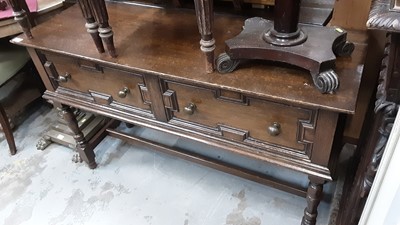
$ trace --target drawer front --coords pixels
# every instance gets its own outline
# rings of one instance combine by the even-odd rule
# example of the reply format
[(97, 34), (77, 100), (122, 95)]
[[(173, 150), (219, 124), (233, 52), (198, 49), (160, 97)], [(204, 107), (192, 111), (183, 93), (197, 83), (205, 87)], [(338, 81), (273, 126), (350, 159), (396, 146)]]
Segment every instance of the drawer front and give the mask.
[[(59, 77), (56, 83), (60, 86), (85, 93), (90, 93), (96, 102), (102, 104), (109, 104), (114, 101), (142, 109), (146, 110), (150, 110), (150, 106), (144, 102), (140, 90), (140, 86), (143, 86), (143, 76), (107, 67), (102, 66), (98, 64), (84, 60), (53, 54), (45, 54), (46, 59), (44, 66), (49, 76), (55, 80), (55, 78)], [(65, 80), (60, 79), (61, 76), (64, 76), (69, 73), (69, 77)]]
[[(224, 138), (244, 143), (267, 147), (284, 147), (299, 153), (306, 154), (310, 153), (314, 137), (316, 115), (316, 111), (276, 103), (248, 97), (236, 92), (204, 88), (172, 82), (167, 82), (166, 86), (168, 89), (166, 93), (173, 93), (177, 102), (175, 107), (170, 107), (172, 112), (172, 118), (171, 122), (180, 122), (181, 126), (185, 124), (192, 129), (207, 132), (207, 130), (214, 130), (216, 135), (220, 135)], [(165, 105), (171, 105), (169, 102)]]

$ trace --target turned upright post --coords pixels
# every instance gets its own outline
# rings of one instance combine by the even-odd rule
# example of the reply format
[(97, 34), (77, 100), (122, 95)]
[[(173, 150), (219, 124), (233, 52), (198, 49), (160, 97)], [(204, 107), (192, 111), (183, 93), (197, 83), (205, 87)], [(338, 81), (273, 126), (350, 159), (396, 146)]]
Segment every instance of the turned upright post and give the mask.
[(85, 137), (82, 131), (79, 127), (78, 123), (72, 109), (68, 106), (66, 105), (62, 105), (61, 108), (58, 108), (59, 113), (60, 117), (64, 119), (67, 123), (67, 125), (73, 133), (73, 138), (75, 139), (76, 143), (76, 148), (79, 154), (80, 158), (88, 164), (89, 168), (93, 169), (97, 167), (97, 164), (95, 160), (95, 156), (94, 152), (92, 148), (88, 148), (88, 142)]
[(108, 52), (111, 57), (116, 58), (117, 56), (114, 44), (113, 37), (113, 32), (109, 24), (108, 19), (109, 21), (107, 9), (104, 0), (89, 0), (90, 7), (93, 9), (94, 16), (99, 25), (98, 31), (101, 38), (106, 47)]
[(86, 21), (85, 27), (87, 28), (87, 31), (91, 36), (99, 53), (103, 53), (105, 52), (103, 44), (98, 31), (99, 26), (94, 17), (92, 8), (91, 8), (88, 0), (78, 0), (79, 5), (82, 11), (82, 13)]
[(29, 19), (27, 15), (27, 12), (23, 9), (19, 0), (8, 0), (13, 11), (14, 18), (22, 28), (23, 31), (27, 38), (32, 39), (33, 37), (31, 31), (31, 25)]
[(205, 59), (206, 71), (208, 73), (212, 73), (214, 70), (214, 59), (215, 41), (212, 32), (214, 19), (213, 18), (213, 0), (194, 0), (196, 13), (199, 32), (201, 35), (200, 48), (202, 52), (204, 52), (206, 60)]
[(298, 28), (300, 5), (301, 0), (276, 0), (274, 8), (274, 23), (273, 27), (268, 32), (264, 34), (264, 40), (274, 45), (281, 46), (292, 46), (297, 45), (302, 43), (306, 40), (307, 36)]
[(293, 33), (297, 31), (298, 29), (299, 14), (300, 8), (300, 0), (278, 0), (275, 2), (274, 9), (274, 28), (277, 32), (282, 33)]

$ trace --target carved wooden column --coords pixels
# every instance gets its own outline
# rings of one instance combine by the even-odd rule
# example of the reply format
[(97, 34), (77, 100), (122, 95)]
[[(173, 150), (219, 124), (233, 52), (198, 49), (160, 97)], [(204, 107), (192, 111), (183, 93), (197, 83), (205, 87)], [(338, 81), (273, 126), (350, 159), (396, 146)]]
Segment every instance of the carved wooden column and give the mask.
[(106, 6), (104, 0), (89, 0), (90, 7), (93, 9), (93, 13), (95, 18), (99, 25), (98, 31), (101, 38), (106, 47), (108, 52), (110, 56), (114, 58), (117, 57), (113, 39), (113, 32), (109, 24), (108, 20), (109, 20)]
[(308, 187), (306, 199), (307, 199), (307, 206), (304, 211), (304, 215), (302, 219), (301, 225), (314, 225), (316, 224), (316, 220), (318, 213), (317, 214), (317, 209), (322, 197), (323, 184), (326, 182), (322, 180), (317, 178), (315, 178), (310, 176), (309, 178), (310, 182)]
[(22, 27), (23, 31), (27, 38), (32, 39), (33, 37), (31, 33), (31, 26), (27, 13), (23, 8), (21, 5), (21, 4), (20, 0), (8, 0), (12, 8), (15, 21), (17, 21), (20, 26)]
[(98, 29), (99, 27), (97, 22), (96, 22), (94, 17), (92, 8), (91, 8), (88, 0), (79, 0), (79, 5), (82, 11), (82, 13), (86, 21), (85, 27), (87, 28), (87, 31), (91, 36), (94, 42), (99, 53), (103, 53), (105, 52), (103, 44), (101, 39), (99, 35)]
[(72, 110), (69, 106), (65, 105), (62, 105), (62, 107), (58, 108), (60, 115), (67, 123), (67, 125), (71, 130), (74, 134), (74, 138), (77, 144), (76, 148), (82, 160), (86, 162), (88, 164), (89, 168), (93, 169), (97, 167), (97, 163), (95, 161), (95, 155), (92, 148), (88, 148), (88, 143), (78, 125), (78, 123)]
[(212, 73), (214, 69), (214, 59), (215, 41), (212, 32), (214, 20), (213, 11), (213, 0), (194, 0), (198, 26), (201, 35), (200, 48), (202, 52), (204, 52), (206, 60), (205, 63), (207, 73)]
[(373, 0), (367, 26), (370, 28), (388, 31), (387, 36), (387, 42), (385, 46), (381, 69), (379, 76), (379, 83), (377, 89), (373, 120), (366, 121), (364, 126), (368, 132), (362, 142), (358, 144), (359, 161), (356, 173), (346, 192), (347, 193), (342, 199), (341, 206), (338, 218), (338, 225), (357, 225), (361, 215), (370, 190), (374, 181), (382, 157), (399, 108), (400, 100), (400, 7), (396, 7), (396, 3), (400, 3), (398, 0)]

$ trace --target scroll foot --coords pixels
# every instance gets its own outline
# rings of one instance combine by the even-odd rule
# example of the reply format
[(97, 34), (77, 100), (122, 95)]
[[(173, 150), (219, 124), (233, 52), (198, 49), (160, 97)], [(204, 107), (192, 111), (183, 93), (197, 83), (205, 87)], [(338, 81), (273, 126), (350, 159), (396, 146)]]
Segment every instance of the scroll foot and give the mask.
[(227, 53), (223, 53), (221, 54), (220, 54), (217, 60), (217, 69), (219, 73), (229, 73), (235, 70), (239, 64), (240, 62), (240, 60), (232, 60)]
[(339, 80), (337, 75), (331, 68), (330, 70), (324, 71), (315, 76), (313, 75), (314, 84), (321, 93), (330, 93), (338, 89), (339, 85)]

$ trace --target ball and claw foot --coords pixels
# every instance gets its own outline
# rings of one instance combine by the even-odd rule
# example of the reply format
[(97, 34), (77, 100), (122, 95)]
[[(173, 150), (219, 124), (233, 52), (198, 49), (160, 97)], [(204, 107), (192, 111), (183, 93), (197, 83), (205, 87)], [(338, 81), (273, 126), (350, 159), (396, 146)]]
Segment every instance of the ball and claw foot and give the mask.
[(330, 70), (324, 71), (315, 76), (313, 76), (314, 84), (318, 90), (322, 93), (331, 93), (339, 88), (339, 80), (337, 75), (331, 68)]
[(49, 136), (45, 136), (41, 138), (36, 145), (37, 150), (43, 150), (49, 146), (52, 142), (50, 137)]
[(73, 155), (72, 160), (74, 163), (82, 163), (83, 161), (79, 154), (77, 153)]
[(240, 62), (240, 60), (232, 60), (228, 54), (224, 53), (223, 53), (219, 55), (216, 62), (218, 72), (221, 73), (229, 73), (235, 70), (239, 64)]

